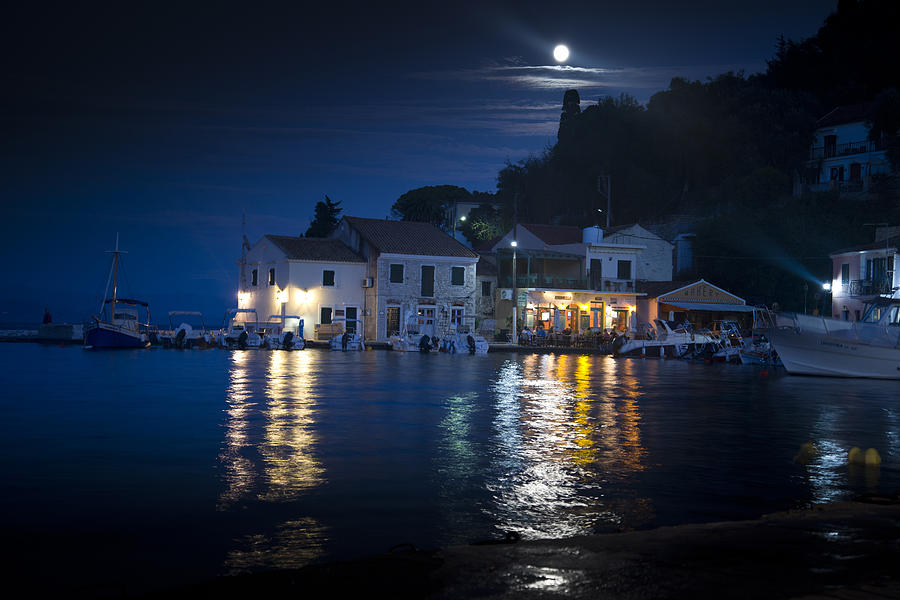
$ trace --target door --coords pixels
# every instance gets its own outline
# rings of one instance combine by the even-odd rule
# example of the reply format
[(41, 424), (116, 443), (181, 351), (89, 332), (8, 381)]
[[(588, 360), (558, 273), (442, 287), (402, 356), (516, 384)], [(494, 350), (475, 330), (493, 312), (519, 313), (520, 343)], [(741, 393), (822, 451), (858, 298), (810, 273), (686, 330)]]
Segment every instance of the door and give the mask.
[(346, 307), (346, 331), (351, 334), (357, 332), (358, 323), (356, 320), (358, 317), (358, 311), (357, 307)]
[(390, 306), (386, 308), (386, 334), (388, 337), (394, 335), (399, 335), (400, 331), (400, 307)]

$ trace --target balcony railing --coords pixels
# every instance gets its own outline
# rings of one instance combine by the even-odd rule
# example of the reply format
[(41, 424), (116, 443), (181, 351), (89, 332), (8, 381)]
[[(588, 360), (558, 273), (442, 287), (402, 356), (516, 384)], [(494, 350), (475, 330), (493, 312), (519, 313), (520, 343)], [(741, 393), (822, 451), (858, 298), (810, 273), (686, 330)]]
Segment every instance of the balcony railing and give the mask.
[(812, 148), (810, 154), (810, 160), (817, 160), (825, 158), (830, 158), (883, 150), (885, 149), (885, 144), (880, 141), (875, 141), (864, 140), (860, 141), (850, 142), (834, 145), (836, 146), (821, 146)]
[[(549, 289), (564, 289), (587, 290), (607, 292), (633, 293), (635, 289), (634, 280), (626, 280), (594, 277), (582, 278), (553, 277), (533, 274), (525, 276), (521, 275), (516, 278), (516, 287), (520, 288)], [(512, 276), (501, 276), (499, 280), (499, 287), (512, 288)]]
[(854, 297), (872, 296), (881, 294), (890, 293), (891, 287), (889, 283), (885, 280), (850, 280), (848, 288), (849, 296)]

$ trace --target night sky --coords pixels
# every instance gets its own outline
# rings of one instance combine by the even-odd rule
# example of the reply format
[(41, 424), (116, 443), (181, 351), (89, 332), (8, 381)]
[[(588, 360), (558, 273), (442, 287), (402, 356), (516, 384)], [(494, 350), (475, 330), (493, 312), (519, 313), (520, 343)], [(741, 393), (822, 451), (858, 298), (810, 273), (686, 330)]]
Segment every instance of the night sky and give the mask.
[[(121, 293), (150, 300), (156, 322), (164, 322), (168, 310), (202, 310), (214, 324), (235, 301), (243, 211), (251, 243), (266, 233), (296, 235), (306, 231), (316, 203), (328, 195), (352, 216), (385, 217), (399, 195), (419, 186), (448, 184), (494, 192), (497, 173), (507, 161), (517, 162), (554, 144), (564, 90), (578, 88), (583, 108), (603, 96), (630, 93), (643, 103), (677, 76), (698, 80), (729, 71), (762, 72), (780, 34), (798, 40), (814, 35), (837, 0), (789, 2), (635, 2), (546, 3), (422, 2), (412, 4), (298, 3), (32, 3), (4, 11), (1, 28), (4, 68), (2, 168), (4, 282), (0, 296), (0, 323), (39, 320), (46, 305), (57, 320), (80, 321), (98, 311), (117, 231), (126, 254)], [(556, 43), (567, 43), (572, 54), (566, 68), (557, 67), (551, 52)]]

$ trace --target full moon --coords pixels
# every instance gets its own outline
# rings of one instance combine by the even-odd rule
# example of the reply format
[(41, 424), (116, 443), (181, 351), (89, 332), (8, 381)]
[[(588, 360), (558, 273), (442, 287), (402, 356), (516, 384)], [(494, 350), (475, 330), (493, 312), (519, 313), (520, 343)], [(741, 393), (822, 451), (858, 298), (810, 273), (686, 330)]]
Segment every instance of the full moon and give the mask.
[(564, 45), (560, 44), (555, 47), (553, 51), (553, 55), (556, 61), (561, 63), (566, 61), (569, 56), (569, 52), (568, 48)]

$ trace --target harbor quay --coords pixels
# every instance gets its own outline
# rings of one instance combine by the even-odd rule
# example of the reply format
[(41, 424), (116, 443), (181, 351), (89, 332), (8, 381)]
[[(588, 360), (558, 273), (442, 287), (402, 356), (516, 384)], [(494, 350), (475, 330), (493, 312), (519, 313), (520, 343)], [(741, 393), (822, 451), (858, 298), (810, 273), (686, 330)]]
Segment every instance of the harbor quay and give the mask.
[(633, 600), (673, 598), (788, 598), (808, 600), (900, 598), (900, 579), (896, 568), (900, 554), (900, 496), (867, 496), (849, 501), (769, 514), (754, 520), (681, 525), (645, 531), (612, 533), (553, 540), (520, 541), (515, 535), (436, 550), (420, 550), (409, 544), (396, 547), (390, 552), (353, 561), (306, 566), (301, 569), (215, 579), (207, 582), (152, 594), (146, 598), (195, 597), (206, 594), (223, 599), (265, 594), (324, 594), (351, 597), (376, 596), (441, 600), (454, 598), (539, 599), (553, 597), (596, 599), (628, 598)]

